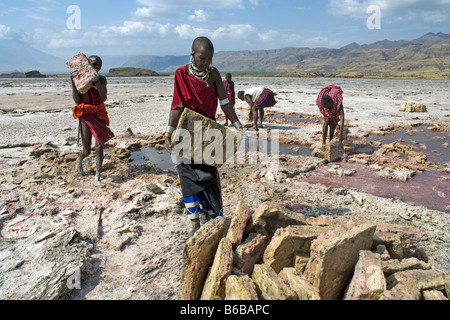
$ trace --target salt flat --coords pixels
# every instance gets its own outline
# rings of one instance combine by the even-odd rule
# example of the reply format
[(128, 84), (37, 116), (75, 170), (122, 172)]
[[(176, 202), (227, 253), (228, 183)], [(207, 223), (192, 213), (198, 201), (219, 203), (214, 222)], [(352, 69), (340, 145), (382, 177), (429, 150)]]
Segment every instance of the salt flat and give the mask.
[[(302, 78), (244, 77), (235, 77), (236, 92), (255, 86), (267, 87), (278, 93), (276, 106), (266, 110), (270, 112), (294, 112), (315, 115), (319, 115), (315, 100), (320, 90), (330, 84), (341, 86), (344, 92), (344, 104), (347, 118), (354, 126), (352, 134), (358, 134), (401, 122), (409, 123), (441, 121), (450, 118), (450, 93), (447, 89), (450, 81), (432, 80), (394, 80)], [(24, 142), (33, 143), (60, 142), (77, 135), (77, 122), (72, 118), (71, 109), (74, 105), (71, 95), (71, 87), (68, 79), (48, 78), (44, 79), (0, 79), (0, 86), (0, 124), (0, 145)], [(146, 134), (153, 134), (164, 130), (167, 123), (173, 89), (173, 77), (158, 77), (154, 78), (108, 78), (108, 96), (107, 108), (111, 121), (112, 132), (119, 133), (129, 127), (135, 132)], [(428, 113), (402, 113), (398, 111), (403, 102), (419, 102), (426, 105)], [(311, 129), (299, 128), (288, 133), (308, 141)], [(238, 117), (246, 121), (247, 107), (243, 101), (237, 100)], [(322, 124), (318, 124), (316, 129), (320, 130)]]

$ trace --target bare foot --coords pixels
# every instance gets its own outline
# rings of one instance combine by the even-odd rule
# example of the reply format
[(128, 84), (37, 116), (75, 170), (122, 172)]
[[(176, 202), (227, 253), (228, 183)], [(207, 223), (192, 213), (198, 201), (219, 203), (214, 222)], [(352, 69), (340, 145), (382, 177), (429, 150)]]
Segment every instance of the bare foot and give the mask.
[(82, 166), (82, 160), (79, 159), (81, 158), (77, 158), (76, 165), (76, 169), (77, 173), (83, 176), (85, 176), (85, 173)]
[(96, 178), (94, 184), (99, 187), (105, 187), (105, 184), (101, 182), (99, 178)]

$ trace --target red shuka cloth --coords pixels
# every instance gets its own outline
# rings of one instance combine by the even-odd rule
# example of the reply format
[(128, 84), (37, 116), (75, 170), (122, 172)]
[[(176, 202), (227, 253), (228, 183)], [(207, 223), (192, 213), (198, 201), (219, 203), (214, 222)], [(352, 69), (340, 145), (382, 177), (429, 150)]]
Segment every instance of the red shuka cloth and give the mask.
[(77, 119), (83, 117), (83, 119), (90, 128), (91, 133), (98, 142), (104, 147), (107, 141), (108, 141), (115, 136), (113, 132), (109, 129), (110, 122), (107, 111), (104, 102), (99, 99), (97, 90), (92, 87), (89, 91), (82, 96), (82, 103), (76, 106), (72, 110), (74, 119)]
[(106, 110), (105, 104), (103, 102), (99, 102), (101, 103), (97, 105), (86, 104), (88, 103), (82, 103), (76, 106), (72, 109), (74, 119), (77, 119), (88, 114), (96, 114), (99, 119), (104, 121), (108, 127), (110, 124), (108, 114)]
[(233, 93), (233, 88), (231, 84), (226, 80), (223, 80), (224, 89), (225, 89), (227, 96), (229, 100), (230, 104), (234, 106), (235, 104), (235, 97)]
[[(340, 108), (342, 104), (343, 100), (343, 95), (342, 97), (343, 92), (340, 87), (334, 85), (330, 85), (322, 89), (317, 98), (316, 103), (321, 113), (325, 119), (334, 119), (339, 120), (340, 114)], [(329, 110), (322, 106), (322, 97), (327, 94), (330, 96), (333, 102), (333, 106), (331, 110)]]
[(213, 88), (208, 86), (205, 82), (190, 75), (188, 71), (188, 65), (178, 68), (175, 74), (174, 85), (174, 92), (171, 110), (173, 110), (180, 106), (180, 102), (185, 107), (195, 111), (209, 118), (215, 118), (218, 105), (218, 99), (216, 90)]

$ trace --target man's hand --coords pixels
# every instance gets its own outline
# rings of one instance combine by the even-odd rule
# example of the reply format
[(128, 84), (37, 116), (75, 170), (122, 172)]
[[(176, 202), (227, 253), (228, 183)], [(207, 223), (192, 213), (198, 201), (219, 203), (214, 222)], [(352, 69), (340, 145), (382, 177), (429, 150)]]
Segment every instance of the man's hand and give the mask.
[(172, 150), (172, 144), (171, 137), (169, 135), (165, 134), (164, 136), (165, 146), (166, 149), (169, 154), (171, 154)]
[(100, 80), (100, 77), (98, 73), (96, 72), (94, 73), (93, 74), (91, 78), (91, 81), (95, 83), (96, 82)]

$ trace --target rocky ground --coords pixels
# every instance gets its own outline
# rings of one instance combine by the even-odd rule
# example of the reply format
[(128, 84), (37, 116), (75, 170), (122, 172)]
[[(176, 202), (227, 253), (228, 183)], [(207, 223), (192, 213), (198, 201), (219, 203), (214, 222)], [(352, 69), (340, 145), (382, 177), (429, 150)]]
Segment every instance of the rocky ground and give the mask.
[[(83, 177), (77, 176), (74, 169), (76, 156), (79, 150), (74, 137), (75, 128), (59, 124), (59, 139), (44, 139), (46, 127), (26, 135), (29, 139), (12, 139), (11, 132), (7, 133), (0, 149), (0, 221), (1, 225), (0, 258), (0, 299), (178, 299), (178, 293), (184, 245), (188, 237), (189, 223), (185, 215), (177, 177), (171, 170), (162, 169), (149, 160), (143, 163), (134, 163), (128, 156), (143, 147), (161, 148), (161, 133), (164, 129), (166, 118), (157, 120), (150, 130), (144, 132), (145, 123), (140, 123), (137, 130), (125, 121), (120, 130), (115, 127), (116, 138), (111, 141), (108, 147), (103, 176), (104, 188), (94, 186), (93, 155), (87, 159), (85, 167), (90, 169), (90, 175)], [(430, 264), (446, 272), (450, 271), (448, 207), (436, 210), (390, 197), (380, 197), (354, 187), (314, 183), (315, 174), (325, 170), (330, 177), (359, 176), (352, 166), (374, 172), (379, 180), (402, 180), (404, 189), (408, 189), (414, 175), (432, 171), (437, 173), (436, 193), (443, 203), (448, 205), (450, 178), (448, 163), (434, 164), (401, 142), (390, 144), (371, 144), (376, 151), (362, 154), (348, 146), (343, 160), (329, 165), (322, 158), (281, 153), (278, 171), (268, 166), (253, 165), (225, 166), (220, 169), (222, 181), (225, 218), (228, 224), (240, 200), (254, 212), (265, 201), (281, 203), (309, 217), (327, 216), (336, 219), (362, 219), (417, 227), (423, 234), (417, 246), (424, 250)], [(319, 125), (314, 121), (299, 124), (289, 119), (279, 120), (268, 118), (268, 128), (282, 129), (281, 140), (293, 148), (307, 146), (314, 149), (320, 140)], [(132, 110), (139, 116), (139, 110), (166, 104), (170, 99), (169, 88), (159, 94), (128, 98), (118, 97), (110, 102), (110, 113), (113, 123)], [(432, 118), (427, 121), (413, 120), (411, 130), (421, 122), (442, 132), (449, 132), (449, 120)], [(354, 125), (357, 120), (349, 119), (350, 137), (357, 143), (368, 132)], [(39, 125), (40, 113), (18, 112), (22, 123)], [(398, 128), (385, 121), (381, 126), (377, 125), (369, 130), (387, 133)], [(70, 118), (70, 114), (58, 112), (50, 114), (46, 120)], [(164, 116), (168, 110), (155, 108), (155, 118)], [(128, 127), (132, 128), (133, 136), (123, 130)], [(238, 112), (242, 117), (246, 110), (239, 107)], [(277, 112), (291, 115), (291, 110)], [(131, 94), (137, 93), (135, 88), (130, 90)]]

